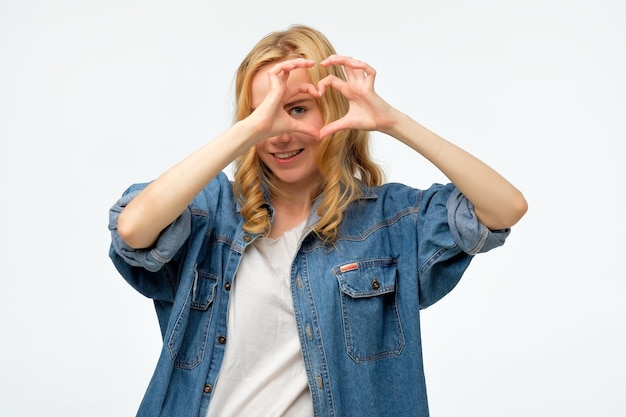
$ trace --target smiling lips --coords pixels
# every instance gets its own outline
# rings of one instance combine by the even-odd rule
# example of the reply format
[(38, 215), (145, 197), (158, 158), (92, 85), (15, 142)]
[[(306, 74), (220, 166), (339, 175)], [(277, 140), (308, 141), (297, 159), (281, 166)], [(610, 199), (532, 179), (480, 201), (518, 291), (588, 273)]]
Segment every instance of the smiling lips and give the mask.
[(273, 153), (272, 155), (277, 158), (282, 160), (286, 160), (291, 158), (297, 155), (302, 152), (302, 149), (294, 151), (290, 152), (278, 153)]

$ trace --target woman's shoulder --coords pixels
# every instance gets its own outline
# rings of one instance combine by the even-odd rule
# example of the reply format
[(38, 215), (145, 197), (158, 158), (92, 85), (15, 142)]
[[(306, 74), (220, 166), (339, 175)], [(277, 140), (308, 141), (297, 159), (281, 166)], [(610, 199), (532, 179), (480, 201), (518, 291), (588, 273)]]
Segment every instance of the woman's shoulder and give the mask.
[[(391, 182), (378, 186), (364, 188), (360, 201), (371, 208), (368, 210), (375, 210), (378, 206), (383, 212), (392, 214), (399, 211), (403, 212), (408, 211), (420, 212), (424, 215), (428, 212), (433, 213), (432, 207), (439, 207), (445, 209), (447, 202), (453, 194), (456, 188), (452, 183), (443, 184), (439, 183), (433, 183), (426, 188), (420, 188), (397, 182)], [(362, 204), (357, 204), (357, 206), (366, 207)]]
[(410, 195), (422, 195), (420, 194), (430, 195), (442, 192), (448, 194), (456, 187), (451, 183), (444, 184), (438, 183), (432, 183), (429, 187), (422, 188), (397, 182), (390, 182), (378, 186), (368, 187), (363, 187), (363, 196), (387, 196)]
[(221, 172), (210, 181), (196, 196), (190, 205), (192, 209), (209, 210), (216, 205), (228, 205), (237, 204), (234, 195), (232, 182), (225, 173)]

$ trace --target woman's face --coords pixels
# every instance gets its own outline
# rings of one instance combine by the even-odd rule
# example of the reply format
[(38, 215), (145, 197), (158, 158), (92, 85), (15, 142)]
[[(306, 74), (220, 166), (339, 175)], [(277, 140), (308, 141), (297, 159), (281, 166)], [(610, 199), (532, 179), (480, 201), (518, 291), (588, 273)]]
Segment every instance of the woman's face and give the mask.
[[(280, 188), (286, 191), (313, 191), (319, 183), (320, 174), (316, 164), (316, 156), (321, 140), (303, 133), (291, 132), (265, 139), (257, 143), (256, 152), (263, 163), (269, 168), (279, 181)], [(310, 125), (319, 130), (324, 124), (322, 113), (315, 98), (308, 94), (300, 93), (284, 105), (284, 109), (290, 116)], [(252, 108), (258, 107), (270, 89), (267, 71), (274, 65), (270, 64), (261, 68), (254, 78), (252, 84)], [(300, 68), (291, 71), (287, 83), (289, 85), (301, 83), (312, 83), (307, 69)]]

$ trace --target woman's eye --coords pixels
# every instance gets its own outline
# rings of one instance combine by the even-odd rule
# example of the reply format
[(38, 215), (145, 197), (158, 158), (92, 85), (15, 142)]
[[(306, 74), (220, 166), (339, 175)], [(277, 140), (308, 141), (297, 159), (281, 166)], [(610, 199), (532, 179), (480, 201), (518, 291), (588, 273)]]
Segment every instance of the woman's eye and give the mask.
[(289, 110), (289, 114), (293, 116), (297, 116), (302, 115), (306, 112), (306, 109), (304, 107), (300, 106), (295, 106), (297, 107), (294, 107)]

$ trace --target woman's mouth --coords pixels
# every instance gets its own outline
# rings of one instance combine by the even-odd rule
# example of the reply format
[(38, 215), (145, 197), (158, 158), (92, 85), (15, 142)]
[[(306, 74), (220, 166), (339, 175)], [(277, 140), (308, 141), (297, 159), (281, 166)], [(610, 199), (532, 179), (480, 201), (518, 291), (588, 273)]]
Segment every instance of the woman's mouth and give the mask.
[(287, 160), (297, 155), (302, 152), (302, 149), (296, 151), (277, 153), (272, 153), (273, 156), (279, 159), (283, 160)]

